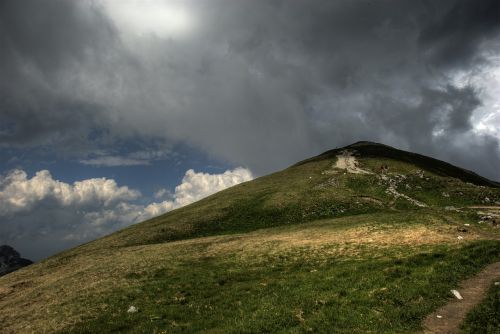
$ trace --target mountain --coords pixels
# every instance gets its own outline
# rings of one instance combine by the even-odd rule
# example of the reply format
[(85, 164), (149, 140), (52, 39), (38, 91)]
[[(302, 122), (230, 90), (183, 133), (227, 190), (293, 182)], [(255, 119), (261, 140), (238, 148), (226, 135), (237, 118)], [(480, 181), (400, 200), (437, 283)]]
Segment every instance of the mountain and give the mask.
[(19, 269), (28, 265), (32, 264), (32, 261), (25, 259), (20, 257), (20, 255), (16, 250), (11, 247), (7, 245), (2, 245), (0, 248), (0, 276), (1, 276)]
[(476, 273), (489, 264), (500, 260), (500, 231), (498, 227), (500, 188), (498, 183), (442, 161), (376, 143), (359, 142), (298, 163), (284, 170), (232, 187), (192, 204), (59, 254), (24, 269), (0, 278), (0, 321), (7, 332), (103, 333), (112, 332), (153, 333), (201, 332), (206, 333), (318, 332), (329, 333), (405, 333), (420, 330), (425, 316), (446, 302), (458, 282)]

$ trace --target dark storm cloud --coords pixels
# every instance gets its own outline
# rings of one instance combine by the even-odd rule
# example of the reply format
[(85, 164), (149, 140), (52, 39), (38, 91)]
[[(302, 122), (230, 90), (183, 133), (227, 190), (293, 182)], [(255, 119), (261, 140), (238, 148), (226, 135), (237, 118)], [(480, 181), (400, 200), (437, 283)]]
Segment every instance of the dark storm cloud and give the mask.
[(424, 29), (420, 37), (420, 41), (431, 61), (441, 66), (462, 66), (467, 65), (478, 56), (476, 53), (480, 43), (496, 35), (500, 26), (500, 2), (490, 0), (482, 1), (457, 0), (443, 16), (436, 18), (434, 22)]
[[(148, 32), (135, 33), (117, 21), (112, 9), (103, 2), (45, 1), (3, 1), (0, 13), (0, 43), (2, 47), (0, 95), (0, 145), (37, 145), (49, 142), (57, 147), (113, 145), (114, 138), (149, 138), (185, 142), (231, 163), (247, 165), (258, 174), (276, 169), (321, 151), (362, 139), (375, 140), (447, 159), (499, 179), (495, 165), (498, 161), (498, 139), (474, 131), (471, 116), (483, 103), (479, 89), (471, 83), (458, 84), (454, 78), (459, 73), (476, 73), (490, 65), (487, 55), (497, 52), (500, 23), (500, 6), (496, 0), (390, 1), (203, 1), (167, 2), (183, 6), (195, 22), (192, 31), (184, 34)], [(106, 133), (106, 141), (89, 135), (97, 128)]]
[(9, 146), (21, 146), (31, 144), (55, 144), (59, 148), (72, 150), (83, 145), (92, 128), (96, 128), (95, 120), (98, 107), (93, 101), (86, 100), (84, 96), (78, 93), (78, 72), (74, 70), (84, 64), (90, 58), (97, 63), (112, 40), (111, 27), (97, 8), (83, 7), (74, 2), (61, 0), (49, 1), (1, 1), (0, 6), (0, 89), (0, 145)]

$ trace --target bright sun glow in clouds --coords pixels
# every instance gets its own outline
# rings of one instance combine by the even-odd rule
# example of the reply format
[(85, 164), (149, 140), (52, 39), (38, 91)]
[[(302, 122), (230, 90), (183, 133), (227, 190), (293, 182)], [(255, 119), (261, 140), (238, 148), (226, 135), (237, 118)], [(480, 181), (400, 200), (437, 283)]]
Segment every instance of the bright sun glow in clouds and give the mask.
[(123, 0), (117, 1), (103, 0), (102, 3), (115, 23), (118, 28), (124, 32), (139, 35), (155, 34), (159, 37), (178, 37), (191, 31), (194, 25), (194, 18), (181, 1), (157, 0)]
[(500, 58), (493, 59), (492, 66), (485, 70), (476, 80), (476, 85), (481, 92), (482, 104), (475, 113), (472, 120), (476, 131), (489, 134), (494, 136), (500, 139)]

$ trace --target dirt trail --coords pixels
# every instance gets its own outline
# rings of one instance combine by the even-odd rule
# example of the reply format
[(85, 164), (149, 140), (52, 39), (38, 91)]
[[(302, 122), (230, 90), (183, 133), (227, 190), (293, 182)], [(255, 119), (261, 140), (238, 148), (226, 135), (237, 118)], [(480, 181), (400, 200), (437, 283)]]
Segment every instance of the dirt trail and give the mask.
[[(481, 302), (484, 297), (486, 292), (495, 281), (500, 279), (500, 261), (489, 266), (475, 276), (462, 282), (457, 289), (463, 298), (462, 300), (455, 298), (431, 314), (427, 316), (423, 323), (425, 329), (423, 333), (434, 334), (450, 334), (459, 332), (459, 328), (466, 315), (473, 307)], [(452, 296), (450, 291), (450, 296)]]

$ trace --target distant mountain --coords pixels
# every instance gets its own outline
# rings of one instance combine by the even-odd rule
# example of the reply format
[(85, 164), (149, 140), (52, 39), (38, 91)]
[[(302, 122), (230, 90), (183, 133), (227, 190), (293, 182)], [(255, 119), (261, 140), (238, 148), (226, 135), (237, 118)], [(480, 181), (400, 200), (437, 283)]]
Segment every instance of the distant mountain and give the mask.
[(432, 158), (371, 142), (359, 142), (303, 161), (283, 170), (232, 187), (191, 204), (51, 257), (29, 267), (0, 278), (0, 333), (333, 333), (412, 333), (421, 330), (422, 320), (454, 296), (449, 292), (488, 264), (500, 261), (500, 184), (466, 170)]
[(27, 259), (21, 258), (20, 254), (13, 248), (7, 245), (2, 245), (0, 248), (0, 276), (4, 275), (19, 269), (28, 265), (32, 264), (33, 262)]

